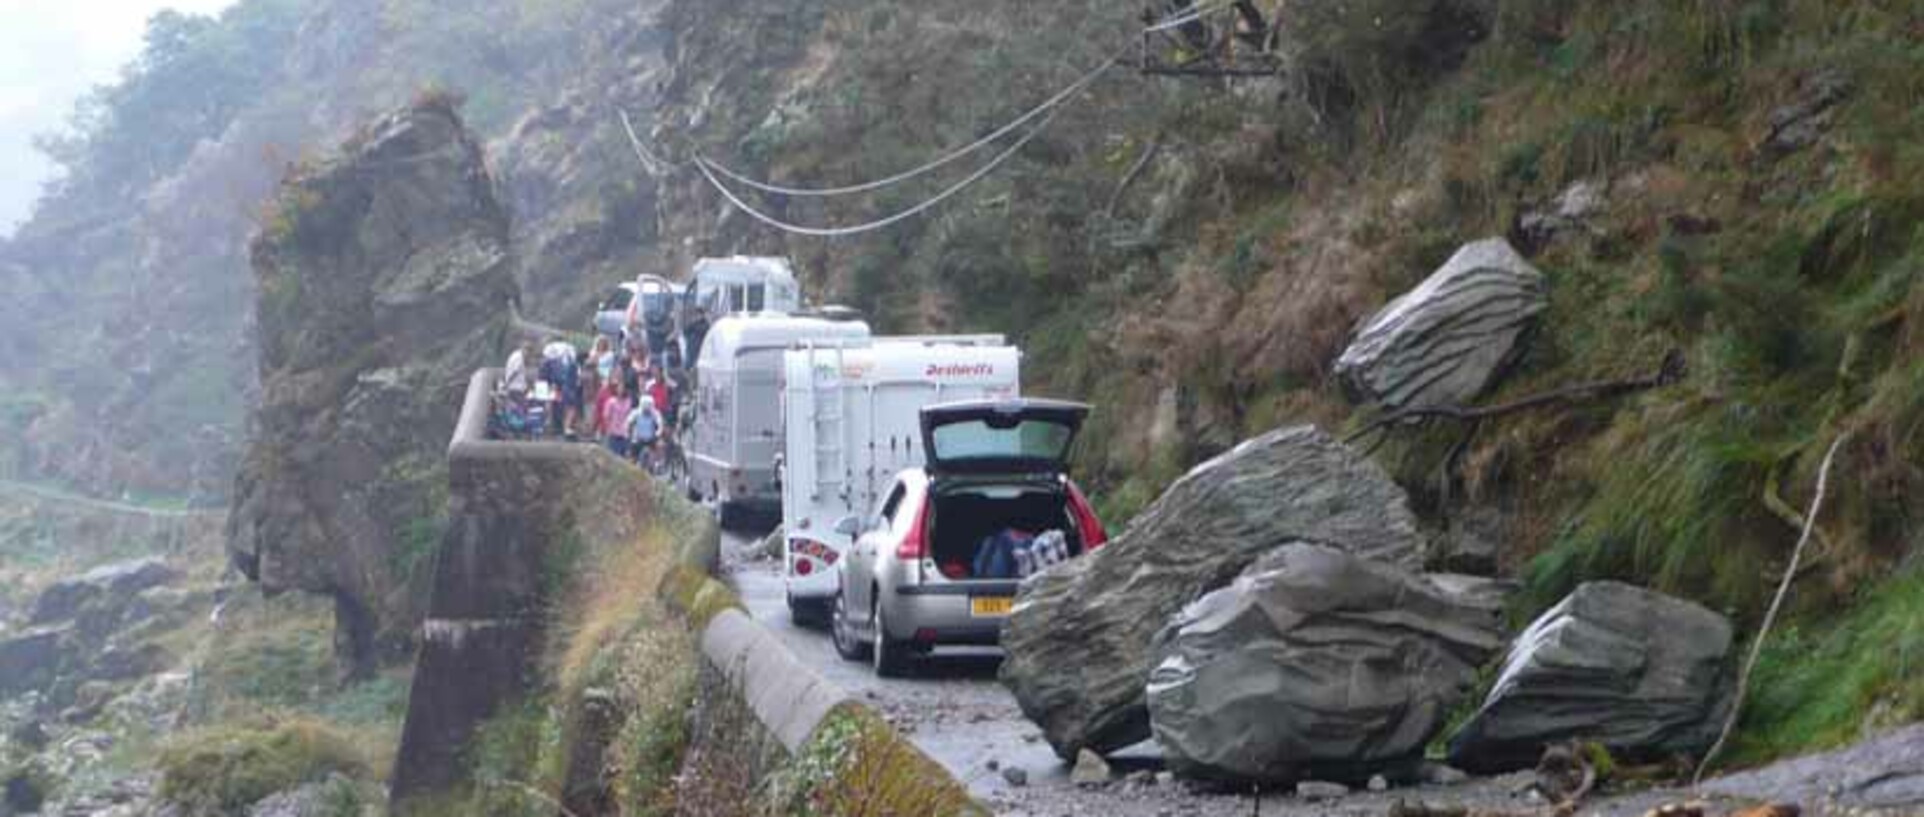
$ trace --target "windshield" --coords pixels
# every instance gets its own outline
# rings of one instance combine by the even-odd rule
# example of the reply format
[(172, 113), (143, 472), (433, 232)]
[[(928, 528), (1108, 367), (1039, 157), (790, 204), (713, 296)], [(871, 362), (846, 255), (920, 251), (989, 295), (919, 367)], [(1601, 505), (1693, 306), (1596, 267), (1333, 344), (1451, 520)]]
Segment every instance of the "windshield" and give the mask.
[(1068, 446), (1073, 436), (1073, 428), (1058, 422), (1036, 419), (1009, 422), (978, 419), (943, 424), (933, 429), (933, 440), (937, 456), (946, 463), (970, 460), (1048, 460), (1060, 462), (1066, 459)]

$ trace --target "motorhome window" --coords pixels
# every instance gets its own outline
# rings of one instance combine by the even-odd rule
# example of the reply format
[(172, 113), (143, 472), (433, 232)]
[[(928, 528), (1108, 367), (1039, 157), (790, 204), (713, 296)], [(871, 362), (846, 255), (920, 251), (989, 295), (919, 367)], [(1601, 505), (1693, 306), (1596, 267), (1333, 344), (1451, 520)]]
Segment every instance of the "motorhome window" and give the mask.
[(744, 285), (739, 284), (728, 285), (728, 300), (730, 312), (740, 312), (745, 311), (746, 298)]
[(753, 312), (764, 311), (766, 302), (765, 286), (761, 284), (752, 284), (747, 288), (746, 305), (746, 311)]
[(938, 458), (947, 461), (978, 459), (1064, 459), (1072, 436), (1070, 427), (1055, 422), (1028, 420), (1015, 423), (1006, 428), (995, 428), (983, 420), (946, 423), (934, 429), (934, 444)]

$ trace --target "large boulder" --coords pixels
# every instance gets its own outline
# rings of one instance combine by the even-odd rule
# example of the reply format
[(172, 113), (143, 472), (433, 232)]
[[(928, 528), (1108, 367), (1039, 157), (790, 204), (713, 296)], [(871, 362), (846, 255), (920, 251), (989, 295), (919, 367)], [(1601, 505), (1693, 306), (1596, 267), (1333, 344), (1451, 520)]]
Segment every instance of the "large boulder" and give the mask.
[(16, 635), (0, 638), (0, 697), (31, 690), (44, 690), (53, 684), (69, 661), (72, 652), (71, 625), (38, 628)]
[(1448, 711), (1473, 689), (1478, 667), (1501, 647), (1501, 605), (1466, 594), (1456, 594), (1418, 574), (1318, 544), (1292, 543), (1263, 555), (1230, 584), (1195, 601), (1171, 621), (1145, 692), (1154, 735), (1173, 771), (1186, 776), (1229, 782), (1291, 783), (1305, 778), (1360, 782), (1379, 772), (1413, 774), (1430, 739), (1443, 727)]
[(78, 576), (56, 582), (43, 591), (36, 600), (30, 620), (36, 625), (73, 619), (81, 614), (87, 606), (103, 598), (125, 601), (149, 589), (174, 582), (181, 574), (159, 558), (144, 558), (101, 566)]
[(447, 99), (434, 95), (372, 121), (337, 154), (303, 168), (284, 182), (250, 250), (256, 280), (261, 397), (252, 438), (238, 475), (227, 529), (231, 561), (269, 592), (300, 589), (334, 598), (340, 651), (350, 671), (368, 671), (380, 655), (404, 656), (422, 615), (424, 581), (446, 496), (445, 453), (471, 373), (506, 356), (510, 301), (516, 293), (508, 214), (496, 199), (481, 149)]
[(1712, 742), (1728, 705), (1728, 663), (1733, 633), (1727, 618), (1693, 603), (1618, 582), (1588, 582), (1532, 623), (1511, 647), (1498, 678), (1483, 705), (1450, 741), (1451, 764), (1471, 771), (1492, 773), (1530, 767), (1549, 744), (1578, 739), (1603, 743), (1615, 756), (1630, 759), (1699, 754)]
[(1333, 368), (1352, 397), (1390, 409), (1464, 404), (1488, 389), (1517, 351), (1519, 338), (1548, 304), (1543, 276), (1502, 238), (1491, 238), (1464, 245), (1444, 265), (1415, 288), (1389, 303), (1361, 325)]
[(1416, 567), (1422, 542), (1405, 494), (1375, 465), (1318, 428), (1302, 426), (1267, 432), (1194, 469), (1175, 483), (1114, 540), (1089, 555), (1058, 565), (1025, 581), (1001, 636), (1007, 655), (1001, 674), (1027, 716), (1038, 724), (1059, 755), (1072, 759), (1083, 747), (1106, 753), (1151, 736), (1143, 686), (1156, 662), (1152, 641), (1171, 616), (1202, 594), (1227, 584), (1260, 555), (1289, 542), (1323, 543), (1367, 558)]

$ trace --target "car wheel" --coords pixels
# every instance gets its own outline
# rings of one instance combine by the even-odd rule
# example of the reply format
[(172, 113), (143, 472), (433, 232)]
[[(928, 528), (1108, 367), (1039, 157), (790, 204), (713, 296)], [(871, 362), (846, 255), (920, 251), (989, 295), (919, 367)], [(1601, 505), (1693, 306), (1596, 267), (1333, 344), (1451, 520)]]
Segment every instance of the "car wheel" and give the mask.
[(794, 597), (792, 594), (787, 596), (787, 604), (790, 614), (791, 622), (798, 627), (809, 628), (819, 628), (830, 622), (830, 605), (827, 600), (813, 598), (803, 599)]
[(899, 677), (905, 674), (910, 658), (909, 643), (893, 639), (888, 636), (883, 612), (878, 598), (875, 603), (872, 618), (874, 633), (872, 655), (874, 671), (877, 676), (886, 678)]
[(846, 601), (842, 593), (838, 592), (834, 600), (831, 621), (831, 634), (836, 651), (844, 660), (859, 661), (869, 658), (869, 649), (854, 633), (852, 623), (848, 621)]

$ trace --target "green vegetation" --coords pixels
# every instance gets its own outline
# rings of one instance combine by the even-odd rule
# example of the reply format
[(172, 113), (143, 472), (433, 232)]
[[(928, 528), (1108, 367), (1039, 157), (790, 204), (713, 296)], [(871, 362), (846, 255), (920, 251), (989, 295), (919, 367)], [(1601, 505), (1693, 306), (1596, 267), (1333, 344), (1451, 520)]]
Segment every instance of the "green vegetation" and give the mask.
[[(347, 738), (326, 725), (311, 720), (266, 718), (255, 722), (205, 728), (181, 737), (162, 752), (157, 763), (161, 774), (159, 797), (193, 815), (243, 815), (249, 806), (273, 794), (304, 784), (324, 781), (337, 774), (350, 779), (368, 776), (368, 765)], [(358, 814), (358, 806), (347, 814)]]
[(1799, 626), (1774, 633), (1753, 676), (1752, 693), (1732, 763), (1757, 762), (1804, 749), (1836, 747), (1871, 731), (1924, 718), (1924, 616), (1924, 572), (1915, 569), (1860, 592), (1845, 613), (1811, 617)]

